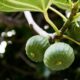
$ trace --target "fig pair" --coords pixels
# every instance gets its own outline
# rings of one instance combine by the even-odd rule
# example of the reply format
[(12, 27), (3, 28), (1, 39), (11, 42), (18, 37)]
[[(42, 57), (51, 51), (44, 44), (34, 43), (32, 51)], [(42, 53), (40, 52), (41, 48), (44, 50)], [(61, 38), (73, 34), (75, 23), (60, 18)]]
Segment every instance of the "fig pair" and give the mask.
[(46, 67), (47, 66), (49, 69), (54, 70), (63, 70), (67, 68), (73, 63), (74, 59), (74, 53), (73, 49), (70, 45), (63, 42), (57, 42), (53, 44), (50, 45), (48, 38), (47, 36), (47, 38), (39, 35), (37, 35), (32, 37), (27, 41), (25, 49), (26, 51), (27, 56), (33, 61), (35, 62), (39, 62), (43, 61)]

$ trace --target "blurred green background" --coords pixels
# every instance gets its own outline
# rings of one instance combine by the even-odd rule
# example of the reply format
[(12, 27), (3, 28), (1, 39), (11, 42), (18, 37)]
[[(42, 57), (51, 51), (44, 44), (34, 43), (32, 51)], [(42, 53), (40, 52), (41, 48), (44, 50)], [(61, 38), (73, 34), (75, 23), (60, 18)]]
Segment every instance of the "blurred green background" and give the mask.
[[(35, 31), (33, 31), (28, 24), (28, 23), (24, 16), (23, 12), (9, 13), (4, 13), (0, 12), (0, 80), (80, 80), (80, 46), (76, 45), (77, 44), (70, 42), (72, 41), (64, 40), (63, 41), (68, 43), (74, 48), (75, 56), (75, 60), (73, 64), (67, 69), (63, 71), (52, 71), (46, 68), (43, 62), (41, 63), (35, 63), (30, 60), (27, 56), (25, 52), (25, 46), (28, 38), (29, 38), (34, 35), (36, 35)], [(33, 12), (32, 15), (37, 24), (41, 26), (41, 28), (45, 29), (45, 26), (49, 26), (45, 31), (50, 32), (48, 33), (54, 32), (50, 26), (46, 23), (42, 14), (37, 12)], [(63, 20), (58, 16), (54, 13), (50, 11), (48, 11), (49, 13), (49, 15), (50, 19), (58, 26), (59, 30), (63, 24)], [(64, 14), (65, 14), (65, 12), (59, 9), (58, 10)]]

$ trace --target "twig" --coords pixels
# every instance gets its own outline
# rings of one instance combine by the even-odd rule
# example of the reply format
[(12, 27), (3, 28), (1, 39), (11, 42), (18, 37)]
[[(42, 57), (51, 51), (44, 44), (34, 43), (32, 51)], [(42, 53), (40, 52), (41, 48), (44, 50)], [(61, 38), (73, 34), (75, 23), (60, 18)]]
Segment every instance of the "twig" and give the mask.
[(80, 46), (80, 42), (77, 41), (70, 37), (66, 35), (63, 35), (63, 38), (70, 40)]
[(63, 34), (67, 28), (71, 25), (72, 22), (74, 17), (76, 14), (78, 10), (78, 3), (74, 3), (70, 16), (66, 23), (65, 22), (61, 29), (61, 35), (63, 35)]
[[(39, 34), (43, 36), (50, 36), (54, 41), (56, 34), (57, 33), (50, 34), (46, 32), (42, 29), (41, 29), (39, 25), (36, 24), (32, 17), (30, 12), (29, 11), (25, 11), (24, 13), (27, 20), (29, 24), (30, 24), (34, 25), (32, 26), (35, 31)], [(63, 35), (63, 38), (69, 39), (70, 40), (79, 45), (80, 45), (80, 43), (65, 35)], [(75, 14), (75, 13), (74, 12), (74, 14)]]
[(44, 17), (45, 19), (51, 26), (57, 34), (58, 35), (60, 35), (60, 32), (56, 25), (51, 21), (48, 15), (47, 11), (44, 12)]
[(41, 28), (40, 27), (40, 26), (36, 24), (36, 23), (33, 19), (31, 13), (28, 11), (24, 11), (25, 17), (27, 20), (29, 24), (30, 26), (31, 24), (31, 26), (34, 30), (36, 32), (40, 35), (45, 37), (48, 36), (53, 37), (53, 34), (48, 33)]
[(67, 20), (67, 19), (64, 15), (54, 8), (50, 7), (48, 8), (60, 16), (63, 20), (65, 23)]

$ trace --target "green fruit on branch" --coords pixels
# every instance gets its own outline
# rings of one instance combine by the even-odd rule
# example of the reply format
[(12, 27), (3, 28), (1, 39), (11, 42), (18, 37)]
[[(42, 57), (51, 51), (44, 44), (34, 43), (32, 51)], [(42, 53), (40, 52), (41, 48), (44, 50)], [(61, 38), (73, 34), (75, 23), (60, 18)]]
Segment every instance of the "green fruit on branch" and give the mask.
[(78, 41), (80, 41), (80, 22), (78, 23), (73, 22), (70, 27), (69, 27), (67, 31), (68, 31), (68, 35)]
[(48, 37), (44, 37), (39, 35), (37, 35), (32, 37), (27, 41), (25, 49), (26, 51), (27, 56), (33, 61), (38, 62), (44, 61), (43, 60), (43, 58), (45, 50), (49, 47), (50, 44), (48, 40)]
[(74, 55), (73, 48), (69, 45), (65, 43), (61, 42), (57, 42), (53, 44), (45, 51), (43, 62), (44, 60), (45, 67), (46, 65), (49, 69), (57, 71), (58, 70), (63, 70), (67, 68), (73, 63), (74, 59)]

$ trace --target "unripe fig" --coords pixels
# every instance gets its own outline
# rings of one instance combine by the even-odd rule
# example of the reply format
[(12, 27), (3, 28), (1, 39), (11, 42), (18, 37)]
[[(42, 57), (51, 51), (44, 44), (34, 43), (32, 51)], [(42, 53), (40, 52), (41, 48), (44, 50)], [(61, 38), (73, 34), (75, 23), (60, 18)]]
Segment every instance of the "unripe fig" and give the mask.
[(58, 42), (53, 44), (45, 51), (43, 62), (44, 60), (44, 63), (49, 69), (57, 71), (58, 70), (63, 70), (67, 68), (73, 63), (74, 59), (74, 55), (73, 48), (69, 45), (65, 43), (62, 42)]
[(43, 58), (45, 50), (49, 47), (50, 43), (49, 45), (48, 37), (44, 37), (39, 35), (37, 35), (32, 37), (27, 41), (25, 49), (26, 51), (27, 56), (33, 61), (35, 62), (39, 62), (43, 61)]

